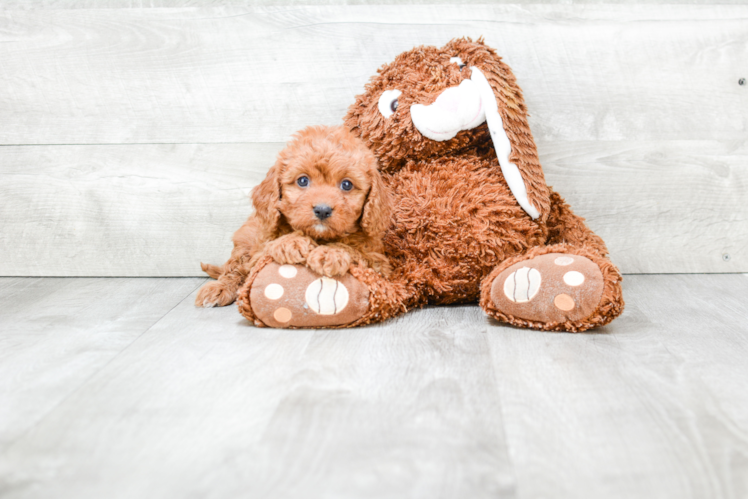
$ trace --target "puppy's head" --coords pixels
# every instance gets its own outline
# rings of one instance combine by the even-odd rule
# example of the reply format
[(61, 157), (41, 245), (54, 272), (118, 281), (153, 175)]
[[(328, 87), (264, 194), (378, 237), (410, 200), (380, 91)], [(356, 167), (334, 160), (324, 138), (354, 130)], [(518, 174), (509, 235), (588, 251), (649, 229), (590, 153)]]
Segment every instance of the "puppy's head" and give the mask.
[(367, 148), (364, 143), (344, 127), (329, 127), (317, 126), (306, 128), (294, 135), (293, 139), (280, 154), (277, 161), (264, 180), (253, 193), (253, 200), (258, 216), (268, 224), (279, 226), (283, 219), (294, 229), (316, 239), (330, 240), (361, 231), (375, 238), (381, 238), (389, 223), (390, 216), (388, 198), (378, 170), (376, 158)]

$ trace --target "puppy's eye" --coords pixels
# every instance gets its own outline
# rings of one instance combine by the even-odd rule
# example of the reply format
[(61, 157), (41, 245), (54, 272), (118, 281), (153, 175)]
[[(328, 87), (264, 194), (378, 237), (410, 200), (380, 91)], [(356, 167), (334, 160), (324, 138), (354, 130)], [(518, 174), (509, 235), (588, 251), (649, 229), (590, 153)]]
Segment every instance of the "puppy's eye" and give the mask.
[(306, 176), (302, 176), (298, 178), (296, 182), (299, 187), (307, 187), (309, 184), (309, 178)]
[(343, 191), (349, 191), (353, 189), (353, 183), (349, 180), (346, 179), (341, 182), (340, 187)]
[(401, 94), (400, 90), (394, 89), (396, 90), (388, 90), (382, 93), (378, 102), (378, 109), (384, 118), (389, 118), (397, 110), (398, 106), (398, 98)]

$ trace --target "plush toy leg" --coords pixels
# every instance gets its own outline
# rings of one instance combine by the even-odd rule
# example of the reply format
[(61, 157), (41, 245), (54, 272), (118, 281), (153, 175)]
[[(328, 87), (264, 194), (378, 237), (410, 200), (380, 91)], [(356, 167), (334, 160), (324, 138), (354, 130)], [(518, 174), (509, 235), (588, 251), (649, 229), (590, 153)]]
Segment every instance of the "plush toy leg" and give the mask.
[(413, 302), (412, 296), (405, 285), (389, 281), (369, 268), (354, 267), (345, 275), (336, 279), (323, 277), (300, 265), (278, 265), (269, 257), (258, 262), (240, 290), (237, 302), (241, 314), (256, 325), (283, 328), (333, 328), (358, 326), (383, 320), (405, 312)]
[(551, 191), (550, 197), (551, 203), (551, 210), (546, 225), (549, 230), (547, 245), (552, 245), (561, 243), (565, 243), (577, 247), (585, 247), (604, 257), (608, 256), (608, 250), (603, 240), (590, 229), (586, 224), (584, 218), (574, 214), (570, 207), (558, 193)]
[(498, 320), (518, 326), (545, 330), (579, 332), (609, 323), (623, 311), (624, 304), (621, 291), (622, 276), (611, 262), (588, 247), (576, 247), (565, 243), (531, 249), (527, 254), (509, 259), (492, 271), (482, 282), (480, 304), (486, 313)]

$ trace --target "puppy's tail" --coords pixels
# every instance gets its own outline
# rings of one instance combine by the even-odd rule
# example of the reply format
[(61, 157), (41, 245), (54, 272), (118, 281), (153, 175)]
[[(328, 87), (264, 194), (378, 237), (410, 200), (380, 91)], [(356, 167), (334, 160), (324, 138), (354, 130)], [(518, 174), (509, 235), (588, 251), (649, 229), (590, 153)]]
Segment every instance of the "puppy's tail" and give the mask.
[(212, 278), (217, 279), (223, 272), (223, 266), (218, 266), (207, 264), (201, 262), (201, 269)]

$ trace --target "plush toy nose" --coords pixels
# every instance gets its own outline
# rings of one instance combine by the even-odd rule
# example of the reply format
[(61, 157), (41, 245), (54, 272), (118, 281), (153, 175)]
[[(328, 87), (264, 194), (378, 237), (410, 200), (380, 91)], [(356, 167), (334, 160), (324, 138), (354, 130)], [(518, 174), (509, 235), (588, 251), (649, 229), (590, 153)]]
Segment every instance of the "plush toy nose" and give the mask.
[(446, 111), (456, 114), (461, 104), (461, 98), (459, 90), (456, 86), (443, 92), (436, 100), (433, 105)]
[(330, 217), (332, 213), (332, 208), (325, 204), (319, 204), (314, 206), (313, 210), (316, 217), (321, 220), (324, 220)]
[(479, 88), (472, 80), (463, 80), (459, 85), (444, 90), (431, 105), (412, 104), (410, 108), (411, 119), (415, 127), (424, 137), (437, 141), (445, 141), (451, 139), (459, 132), (463, 130), (469, 130), (476, 127), (485, 121), (485, 111)]

